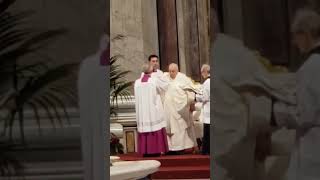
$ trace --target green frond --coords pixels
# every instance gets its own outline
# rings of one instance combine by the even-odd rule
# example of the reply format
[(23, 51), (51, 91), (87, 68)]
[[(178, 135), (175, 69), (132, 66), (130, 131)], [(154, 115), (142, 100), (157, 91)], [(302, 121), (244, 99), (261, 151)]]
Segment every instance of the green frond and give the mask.
[(50, 109), (54, 111), (55, 116), (59, 123), (62, 128), (63, 126), (63, 124), (62, 119), (59, 112), (58, 113), (58, 108), (54, 102), (47, 96), (45, 95), (41, 95), (43, 96), (39, 97), (39, 100), (41, 97), (42, 102), (43, 102), (47, 105), (48, 109)]
[(0, 3), (0, 14), (1, 14), (5, 11), (12, 5), (17, 1), (15, 0), (2, 0)]
[(33, 98), (32, 101), (37, 104), (37, 107), (42, 109), (45, 110), (46, 114), (48, 117), (54, 129), (56, 129), (56, 126), (54, 118), (51, 111), (50, 110), (50, 109), (46, 103), (42, 101), (44, 100), (37, 98)]
[(7, 141), (3, 140), (1, 141), (0, 142), (0, 176), (2, 177), (6, 176), (19, 175), (22, 171), (24, 168), (24, 166), (14, 157), (9, 153), (13, 150), (14, 150), (15, 147), (18, 147), (18, 145), (14, 144), (10, 141)]
[(70, 117), (67, 111), (67, 109), (64, 102), (63, 101), (59, 96), (52, 92), (47, 91), (45, 95), (49, 97), (58, 104), (61, 109), (62, 109), (65, 116), (69, 125), (71, 124), (70, 119)]
[(36, 122), (37, 123), (39, 132), (41, 133), (41, 123), (39, 113), (38, 108), (36, 104), (30, 101), (31, 102), (27, 102), (27, 106), (28, 104), (32, 109), (34, 113)]

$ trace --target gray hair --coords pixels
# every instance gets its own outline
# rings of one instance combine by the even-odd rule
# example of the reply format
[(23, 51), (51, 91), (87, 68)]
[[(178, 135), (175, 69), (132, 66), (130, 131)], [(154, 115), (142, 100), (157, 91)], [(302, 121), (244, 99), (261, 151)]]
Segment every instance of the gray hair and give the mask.
[(179, 68), (177, 64), (175, 63), (171, 63), (169, 66), (169, 70), (171, 66), (171, 68), (175, 68), (178, 72), (179, 70)]
[(320, 37), (320, 15), (316, 12), (310, 9), (302, 9), (297, 11), (292, 24), (291, 27), (291, 31), (294, 33), (310, 33), (313, 38), (315, 39), (319, 39)]
[(147, 74), (151, 72), (150, 71), (151, 65), (147, 63), (146, 63), (142, 65), (142, 72)]
[(208, 73), (209, 75), (210, 73), (210, 66), (207, 64), (203, 64), (201, 68), (201, 72), (202, 71), (206, 70)]

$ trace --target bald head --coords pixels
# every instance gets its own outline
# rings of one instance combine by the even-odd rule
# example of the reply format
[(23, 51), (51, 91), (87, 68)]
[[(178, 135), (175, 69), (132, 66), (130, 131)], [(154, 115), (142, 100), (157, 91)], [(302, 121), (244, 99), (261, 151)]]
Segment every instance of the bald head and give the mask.
[(171, 63), (169, 66), (169, 73), (171, 78), (174, 79), (175, 79), (175, 78), (179, 71), (178, 65), (174, 63)]

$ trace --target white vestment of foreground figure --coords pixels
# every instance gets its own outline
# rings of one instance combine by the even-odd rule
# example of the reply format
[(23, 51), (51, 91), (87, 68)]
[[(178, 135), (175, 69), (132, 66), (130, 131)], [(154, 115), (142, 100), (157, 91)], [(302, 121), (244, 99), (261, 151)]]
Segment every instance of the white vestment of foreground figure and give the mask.
[(109, 109), (107, 106), (109, 99), (107, 88), (109, 85), (109, 80), (108, 76), (109, 72), (109, 66), (102, 66), (100, 63), (100, 55), (107, 47), (109, 39), (107, 36), (103, 36), (100, 43), (100, 48), (97, 53), (87, 58), (82, 62), (79, 74), (78, 84), (79, 100), (80, 118), (81, 134), (82, 156), (83, 158), (84, 180), (100, 180), (108, 178), (106, 172), (109, 160), (107, 149), (107, 118), (109, 114)]
[(190, 112), (190, 106), (194, 101), (195, 97), (193, 93), (182, 89), (189, 88), (193, 88), (193, 84), (191, 80), (185, 75), (179, 72), (178, 73), (175, 78), (176, 79), (171, 79), (169, 75), (165, 73), (169, 81), (169, 86), (166, 92), (164, 102), (164, 109), (168, 119), (167, 129), (169, 150), (172, 151), (179, 151), (192, 148), (196, 146), (196, 139), (193, 119), (192, 112)]
[[(319, 154), (320, 150), (320, 145), (319, 141), (320, 137), (320, 113), (320, 88), (317, 74), (319, 74), (320, 60), (319, 49), (318, 52), (310, 55), (309, 57), (297, 73), (298, 82), (297, 89), (297, 96), (298, 102), (297, 106), (289, 106), (281, 102), (277, 103), (275, 106), (275, 113), (278, 126), (285, 126), (291, 129), (295, 129), (297, 132), (297, 140), (290, 159), (290, 164), (287, 178), (290, 180), (315, 180), (320, 178), (320, 174), (319, 170), (320, 164), (320, 158)], [(319, 46), (317, 46), (318, 50)]]
[[(279, 168), (275, 168), (279, 162), (283, 166), (290, 152), (286, 155), (274, 154), (274, 161), (270, 162), (268, 158), (265, 161), (257, 159), (256, 143), (259, 142), (258, 135), (262, 133), (270, 131), (270, 123), (272, 111), (272, 104), (270, 96), (287, 103), (295, 104), (294, 90), (295, 84), (295, 77), (291, 74), (271, 74), (267, 70), (258, 60), (257, 56), (249, 49), (244, 46), (242, 42), (222, 34), (219, 34), (211, 49), (215, 80), (213, 84), (214, 104), (212, 108), (214, 123), (212, 132), (214, 139), (212, 153), (214, 157), (213, 165), (214, 169), (213, 174), (213, 179), (225, 180), (229, 179), (236, 180), (254, 180), (275, 179), (281, 179), (285, 174), (286, 167), (274, 174)], [(288, 147), (285, 143), (290, 144), (290, 141), (284, 141), (283, 147), (279, 148)], [(290, 147), (283, 151), (290, 151)], [(257, 96), (256, 92), (263, 93)]]

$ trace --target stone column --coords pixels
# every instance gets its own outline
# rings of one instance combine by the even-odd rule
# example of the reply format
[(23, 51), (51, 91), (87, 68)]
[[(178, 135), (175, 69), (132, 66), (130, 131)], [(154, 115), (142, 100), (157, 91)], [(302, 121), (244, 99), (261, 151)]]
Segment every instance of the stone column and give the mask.
[(179, 64), (178, 44), (177, 29), (177, 22), (176, 5), (176, 1), (174, 0), (157, 0), (158, 20), (158, 24), (160, 48), (160, 55), (161, 69), (165, 71), (167, 70), (168, 66), (170, 63), (174, 63)]
[(157, 9), (157, 1), (155, 0), (142, 0), (142, 18), (143, 42), (144, 56), (146, 61), (150, 54), (154, 54), (159, 55), (159, 49), (158, 34), (158, 30)]
[(187, 73), (186, 49), (185, 42), (186, 42), (185, 37), (185, 33), (184, 22), (185, 20), (183, 8), (184, 6), (184, 1), (186, 0), (176, 0), (177, 21), (178, 37), (178, 41), (179, 59), (179, 64), (180, 72), (185, 73)]
[(181, 72), (185, 73), (190, 76), (196, 81), (200, 81), (201, 78), (200, 71), (201, 64), (208, 63), (209, 61), (209, 11), (209, 7), (210, 5), (208, 0), (176, 0), (177, 4), (177, 11), (178, 33), (179, 55), (180, 58), (179, 61)]
[(200, 62), (200, 66), (203, 64), (208, 64), (209, 62), (209, 51), (210, 47), (209, 28), (209, 17), (210, 5), (208, 0), (197, 0), (197, 6), (198, 22), (199, 42), (199, 50)]
[(111, 23), (111, 37), (115, 37), (119, 34), (125, 36), (121, 40), (111, 41), (111, 56), (117, 55), (121, 55), (121, 59), (119, 61), (122, 69), (131, 71), (127, 78), (129, 80), (135, 80), (140, 77), (141, 71), (141, 67), (143, 63), (147, 61), (147, 57), (151, 54), (158, 54), (158, 44), (157, 19), (156, 0), (111, 0), (111, 15), (110, 19)]

